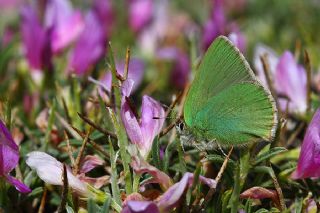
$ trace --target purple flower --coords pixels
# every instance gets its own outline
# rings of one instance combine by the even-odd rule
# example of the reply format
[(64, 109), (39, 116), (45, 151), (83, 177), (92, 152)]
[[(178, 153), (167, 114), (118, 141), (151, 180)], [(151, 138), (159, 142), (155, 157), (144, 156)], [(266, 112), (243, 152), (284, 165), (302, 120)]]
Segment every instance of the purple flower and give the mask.
[(51, 29), (46, 29), (42, 26), (35, 10), (30, 6), (26, 6), (22, 8), (21, 13), (22, 18), (21, 25), (22, 37), (24, 49), (30, 68), (35, 71), (40, 71), (46, 68), (51, 68), (51, 46), (50, 42), (51, 36)]
[(103, 29), (97, 16), (93, 11), (89, 11), (85, 19), (85, 27), (76, 43), (75, 47), (72, 52), (70, 58), (69, 65), (69, 69), (75, 73), (80, 76), (84, 75), (90, 68), (92, 66), (102, 57), (105, 50), (106, 42)]
[[(193, 173), (186, 172), (181, 180), (173, 185), (169, 188), (168, 188), (166, 192), (157, 199), (157, 201), (127, 201), (125, 206), (122, 211), (124, 213), (140, 213), (163, 212), (161, 213), (171, 212), (174, 208), (178, 206), (180, 200), (185, 193), (185, 190), (192, 185), (194, 177)], [(207, 185), (211, 188), (215, 188), (216, 184), (215, 180), (207, 178), (200, 176), (199, 179), (200, 182)]]
[(141, 118), (139, 119), (136, 117), (129, 104), (125, 98), (122, 99), (121, 114), (122, 121), (124, 125), (129, 138), (130, 138), (131, 142), (137, 145), (141, 155), (144, 157), (147, 157), (152, 145), (154, 139), (156, 135), (160, 133), (161, 130), (164, 123), (165, 112), (161, 104), (150, 97), (145, 95), (143, 97), (141, 111)]
[(129, 0), (129, 24), (132, 30), (137, 33), (141, 31), (145, 26), (151, 22), (153, 13), (153, 0)]
[(19, 159), (19, 149), (17, 145), (14, 141), (10, 133), (2, 121), (0, 119), (0, 177), (5, 179), (8, 182), (14, 186), (19, 192), (24, 193), (28, 193), (32, 191), (25, 185), (18, 180), (9, 175), (10, 172), (15, 168), (18, 163)]
[[(134, 83), (133, 87), (133, 91), (134, 91), (138, 88), (141, 83), (142, 82), (145, 68), (144, 62), (140, 59), (136, 58), (132, 58), (129, 63), (128, 75), (128, 79), (132, 79)], [(102, 77), (100, 81), (102, 84), (104, 89), (109, 92), (111, 91), (112, 77), (112, 75), (111, 70), (104, 75)], [(124, 73), (125, 61), (120, 61), (116, 63), (116, 65), (117, 73), (123, 77)]]
[(45, 20), (44, 18), (46, 28), (52, 28), (51, 46), (54, 53), (58, 53), (76, 39), (82, 31), (84, 26), (84, 22), (83, 21), (82, 16), (79, 10), (73, 10), (69, 0), (49, 0), (46, 7)]
[(159, 59), (172, 61), (173, 63), (171, 78), (172, 83), (179, 88), (184, 88), (188, 80), (189, 75), (190, 71), (190, 64), (188, 55), (183, 52), (179, 49), (175, 47), (165, 47), (167, 48), (163, 48), (158, 51), (157, 55)]
[(207, 49), (210, 45), (214, 39), (220, 35), (224, 35), (226, 32), (227, 21), (226, 20), (223, 8), (223, 1), (221, 0), (214, 0), (214, 3), (212, 12), (211, 17), (207, 21), (204, 26), (203, 33), (202, 41), (203, 49)]
[[(263, 63), (262, 65), (261, 59), (260, 57), (265, 55), (266, 53), (267, 57), (269, 66), (272, 77), (276, 76), (275, 75), (277, 65), (279, 61), (278, 56), (272, 49), (262, 44), (258, 44), (255, 48), (254, 52), (254, 56), (253, 60), (256, 73), (258, 77), (261, 81), (264, 86), (268, 87), (268, 86), (264, 72)], [(277, 85), (274, 86), (277, 88)]]
[[(56, 185), (63, 185), (62, 177), (63, 171), (63, 164), (55, 159), (55, 158), (43, 152), (42, 152), (35, 151), (28, 154), (26, 162), (28, 166), (35, 170), (40, 178), (45, 182), (49, 184)], [(67, 169), (67, 173), (69, 186), (79, 193), (83, 195), (87, 195), (90, 193), (89, 192), (85, 183), (84, 183), (79, 179), (75, 176), (74, 176), (70, 170), (71, 169)]]
[(114, 14), (111, 2), (110, 0), (94, 0), (93, 9), (93, 10), (97, 16), (102, 26), (106, 37), (109, 37), (112, 29), (112, 27), (114, 20)]
[(306, 111), (307, 107), (306, 97), (307, 95), (307, 82), (306, 73), (304, 69), (301, 65), (297, 64), (295, 60), (293, 55), (287, 50), (280, 58), (278, 64), (276, 68), (275, 79), (276, 84), (278, 93), (283, 94), (287, 96), (289, 100), (288, 101), (284, 100), (280, 101), (281, 106), (283, 110), (285, 110), (288, 102), (289, 108), (292, 112), (303, 113)]
[(232, 22), (228, 22), (224, 13), (223, 0), (214, 0), (213, 3), (213, 9), (210, 17), (205, 24), (203, 28), (202, 44), (202, 48), (205, 50), (210, 46), (214, 39), (218, 37), (220, 35), (229, 35), (229, 37), (240, 50), (240, 51), (244, 52), (245, 48), (245, 39), (244, 35), (240, 32), (239, 28), (236, 23)]
[(297, 168), (293, 174), (290, 176), (294, 179), (298, 179), (315, 177), (319, 178), (320, 176), (320, 109), (318, 109), (314, 115), (312, 120), (309, 125), (306, 132), (301, 149), (299, 158)]
[(250, 188), (240, 194), (240, 198), (251, 199), (264, 199), (268, 198), (272, 200), (276, 205), (276, 206), (280, 206), (280, 202), (278, 194), (276, 190), (272, 190), (261, 187), (254, 187)]
[(286, 98), (279, 98), (280, 108), (285, 111), (288, 104), (289, 111), (295, 113), (304, 113), (307, 108), (306, 95), (307, 97), (307, 86), (306, 73), (303, 67), (296, 62), (291, 52), (285, 51), (282, 56), (278, 59), (276, 54), (269, 48), (261, 45), (256, 48), (254, 59), (254, 62), (258, 76), (264, 85), (267, 86), (267, 84), (264, 73), (260, 57), (266, 53), (267, 53), (268, 57), (268, 61), (270, 69), (271, 78), (273, 78), (274, 85), (277, 92), (280, 96), (286, 96)]

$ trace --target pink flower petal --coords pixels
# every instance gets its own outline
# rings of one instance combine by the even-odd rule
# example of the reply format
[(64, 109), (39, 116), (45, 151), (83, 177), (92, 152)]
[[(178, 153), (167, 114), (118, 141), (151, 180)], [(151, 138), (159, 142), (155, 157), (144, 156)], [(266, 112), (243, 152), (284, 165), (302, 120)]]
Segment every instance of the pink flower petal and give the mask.
[(270, 198), (274, 200), (277, 200), (278, 198), (277, 192), (275, 190), (271, 190), (261, 187), (252, 187), (241, 193), (240, 198), (246, 198), (257, 199), (261, 199)]
[[(186, 189), (192, 185), (194, 176), (193, 174), (188, 172), (189, 173), (185, 173), (181, 180), (177, 183), (170, 187), (160, 198), (159, 202), (157, 203), (159, 208), (161, 212), (168, 212), (178, 205), (179, 202)], [(215, 188), (216, 184), (215, 180), (206, 178), (201, 176), (200, 175), (199, 179), (201, 182), (207, 185), (211, 188)]]
[(128, 201), (126, 206), (123, 208), (122, 213), (159, 213), (159, 210), (157, 206), (154, 202), (148, 201)]
[(145, 95), (143, 97), (141, 111), (141, 130), (143, 137), (143, 142), (140, 146), (140, 152), (141, 150), (143, 156), (145, 156), (150, 150), (155, 136), (159, 134), (163, 126), (165, 119), (165, 112), (161, 104), (150, 97)]
[(305, 135), (301, 149), (299, 158), (297, 168), (293, 174), (290, 176), (294, 179), (300, 179), (314, 177), (320, 178), (320, 109), (318, 109), (314, 115), (312, 120), (309, 125)]
[(130, 0), (129, 7), (129, 24), (131, 28), (134, 32), (138, 32), (142, 30), (152, 19), (153, 11), (153, 0)]
[(51, 68), (51, 49), (50, 42), (51, 34), (50, 30), (44, 29), (41, 25), (40, 21), (35, 10), (30, 6), (26, 6), (22, 8), (21, 14), (22, 18), (21, 25), (22, 37), (24, 49), (29, 65), (32, 69), (32, 70), (39, 71), (45, 68)]
[(7, 175), (6, 178), (6, 180), (16, 188), (19, 192), (24, 193), (30, 193), (32, 190), (27, 186), (21, 182), (17, 179), (16, 179), (11, 176)]
[(47, 28), (53, 27), (52, 38), (52, 49), (54, 53), (57, 53), (67, 46), (72, 42), (79, 36), (82, 31), (84, 26), (84, 22), (80, 11), (74, 11), (71, 6), (70, 1), (66, 0), (49, 0), (47, 4), (45, 16), (45, 24)]
[(85, 74), (89, 69), (92, 66), (102, 57), (105, 50), (106, 43), (106, 39), (104, 35), (103, 29), (95, 13), (91, 11), (89, 11), (85, 18), (85, 24), (84, 29), (76, 43), (75, 47), (70, 57), (70, 70), (81, 76)]
[(275, 79), (277, 87), (278, 92), (288, 96), (289, 100), (289, 109), (294, 112), (303, 113), (305, 112), (307, 107), (306, 98), (306, 83), (307, 85), (306, 73), (303, 67), (297, 64), (295, 60), (293, 55), (287, 50), (281, 57), (277, 66), (275, 75)]
[(152, 182), (155, 183), (159, 183), (162, 187), (164, 189), (168, 189), (172, 184), (171, 178), (166, 174), (155, 167), (151, 165), (142, 159), (136, 156), (134, 156), (133, 155), (131, 164), (130, 164), (133, 169), (135, 173), (140, 174), (147, 173), (151, 175), (153, 177)]
[(81, 168), (80, 169), (80, 173), (86, 173), (90, 171), (95, 168), (104, 164), (104, 162), (100, 157), (93, 155), (86, 155), (82, 162)]
[(14, 141), (10, 133), (2, 121), (0, 119), (0, 176), (4, 175), (8, 173), (15, 168), (18, 163), (19, 159), (19, 152), (17, 144)]

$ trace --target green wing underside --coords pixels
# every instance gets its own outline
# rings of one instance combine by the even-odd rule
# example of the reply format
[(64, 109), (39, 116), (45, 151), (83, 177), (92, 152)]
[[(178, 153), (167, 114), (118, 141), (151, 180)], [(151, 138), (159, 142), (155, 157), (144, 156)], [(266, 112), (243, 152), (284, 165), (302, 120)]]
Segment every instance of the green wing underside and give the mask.
[(270, 100), (270, 98), (262, 86), (254, 83), (239, 83), (226, 89), (209, 99), (207, 103), (196, 115), (194, 119), (193, 128), (196, 134), (200, 134), (209, 139), (216, 139), (219, 143), (224, 144), (240, 145), (263, 139), (267, 140), (271, 138), (274, 132), (270, 131), (273, 129), (275, 121), (274, 114), (275, 114), (273, 104)]
[(213, 43), (209, 48), (204, 56), (197, 73), (188, 93), (184, 106), (184, 119), (188, 127), (196, 131), (207, 139), (215, 139), (224, 144), (242, 144), (262, 138), (266, 139), (270, 137), (276, 125), (276, 109), (269, 91), (262, 87), (256, 78), (248, 63), (239, 51), (226, 37), (220, 36)]

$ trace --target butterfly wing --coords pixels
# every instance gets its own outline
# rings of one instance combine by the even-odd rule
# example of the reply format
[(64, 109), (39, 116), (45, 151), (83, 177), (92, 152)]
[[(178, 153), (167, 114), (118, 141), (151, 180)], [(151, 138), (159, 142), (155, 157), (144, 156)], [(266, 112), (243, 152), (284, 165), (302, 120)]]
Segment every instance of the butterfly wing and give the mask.
[(220, 36), (211, 44), (203, 58), (201, 63), (190, 88), (184, 106), (184, 117), (187, 125), (191, 125), (194, 118), (198, 110), (200, 110), (210, 97), (212, 97), (228, 87), (237, 83), (250, 81), (254, 81), (255, 77), (253, 72), (243, 56), (226, 37)]
[(257, 141), (262, 139), (269, 140), (274, 136), (277, 123), (276, 110), (273, 99), (269, 92), (262, 86), (256, 83), (248, 82), (250, 83), (240, 83), (233, 85), (210, 98), (205, 106), (196, 114), (193, 125), (194, 130), (196, 134), (200, 134), (207, 139), (214, 139), (224, 145), (239, 145)]
[(273, 99), (269, 92), (259, 83), (249, 65), (243, 56), (235, 46), (224, 36), (219, 36), (212, 44), (204, 56), (194, 80), (187, 95), (184, 107), (184, 119), (188, 127), (195, 130), (196, 132), (207, 139), (215, 139), (224, 144), (241, 144), (256, 140), (263, 138), (267, 139), (271, 137), (277, 124), (276, 111)]

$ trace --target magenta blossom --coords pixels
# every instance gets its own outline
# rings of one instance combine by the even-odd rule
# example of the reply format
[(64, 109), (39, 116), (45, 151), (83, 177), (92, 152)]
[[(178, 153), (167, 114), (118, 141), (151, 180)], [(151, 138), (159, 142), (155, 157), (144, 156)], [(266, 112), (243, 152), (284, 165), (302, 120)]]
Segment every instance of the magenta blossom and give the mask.
[(256, 48), (254, 59), (254, 62), (258, 76), (261, 80), (264, 85), (268, 87), (265, 77), (260, 57), (266, 53), (268, 55), (267, 59), (269, 64), (271, 77), (273, 80), (276, 91), (281, 97), (285, 96), (285, 98), (279, 98), (280, 107), (285, 112), (288, 106), (289, 111), (295, 113), (304, 113), (307, 108), (307, 101), (306, 97), (307, 95), (307, 85), (306, 73), (303, 67), (296, 62), (291, 52), (285, 51), (282, 56), (278, 59), (274, 51), (267, 47), (261, 45)]
[(143, 96), (141, 111), (141, 119), (137, 118), (130, 106), (127, 99), (124, 97), (129, 97), (134, 83), (131, 79), (126, 80), (122, 87), (122, 97), (123, 95), (121, 106), (121, 118), (129, 138), (133, 144), (136, 144), (140, 152), (143, 157), (147, 157), (152, 146), (153, 141), (156, 135), (158, 135), (160, 132), (164, 123), (165, 117), (165, 112), (163, 108), (160, 103), (156, 101), (147, 95)]
[(24, 51), (29, 65), (32, 70), (40, 72), (44, 69), (51, 69), (51, 56), (52, 54), (50, 41), (51, 37), (51, 29), (45, 29), (41, 24), (36, 12), (34, 8), (30, 6), (26, 6), (22, 8), (21, 14), (22, 18), (21, 25), (22, 36)]
[(151, 22), (153, 14), (153, 0), (129, 0), (129, 24), (131, 28), (134, 32), (140, 32), (145, 26)]
[[(176, 183), (166, 190), (166, 192), (159, 197), (156, 201), (148, 201), (142, 200), (138, 201), (136, 200), (132, 201), (128, 200), (125, 202), (126, 204), (121, 213), (150, 213), (159, 212), (164, 213), (171, 212), (174, 208), (178, 206), (181, 199), (185, 193), (186, 189), (192, 185), (194, 179), (194, 175), (192, 173), (186, 172), (180, 181)], [(207, 185), (211, 188), (216, 188), (216, 182), (212, 179), (206, 178), (200, 175), (199, 180), (200, 182)]]
[(320, 176), (320, 109), (318, 109), (314, 115), (312, 120), (309, 125), (306, 132), (301, 149), (299, 158), (297, 168), (293, 174), (290, 176), (294, 179), (310, 178), (313, 177), (319, 178)]
[(307, 80), (306, 73), (304, 69), (301, 65), (297, 64), (295, 60), (293, 55), (287, 50), (280, 58), (276, 70), (275, 80), (277, 87), (278, 92), (283, 95), (287, 96), (288, 100), (280, 100), (281, 108), (286, 109), (288, 102), (290, 110), (294, 112), (299, 113), (304, 113), (307, 108)]
[[(158, 169), (152, 166), (142, 159), (136, 156), (133, 156), (131, 165), (135, 173), (139, 174), (146, 173), (150, 174), (153, 178), (143, 184), (156, 183), (160, 184), (165, 192), (160, 197), (153, 201), (147, 201), (144, 197), (137, 193), (132, 193), (134, 194), (128, 196), (124, 203), (123, 213), (148, 213), (159, 212), (164, 213), (171, 212), (174, 208), (178, 206), (181, 199), (185, 193), (186, 190), (192, 185), (194, 178), (194, 174), (188, 172), (184, 174), (184, 175), (180, 181), (172, 185), (173, 182), (169, 176)], [(203, 184), (205, 184), (211, 188), (216, 188), (216, 181), (199, 175), (199, 181)]]
[(184, 88), (184, 87), (188, 81), (188, 79), (190, 71), (190, 63), (188, 55), (183, 52), (179, 49), (175, 47), (165, 47), (167, 48), (163, 48), (158, 51), (157, 55), (159, 59), (171, 61), (173, 63), (172, 67), (172, 71), (171, 78), (172, 83), (179, 88)]
[(44, 22), (47, 28), (52, 28), (52, 33), (51, 42), (52, 50), (55, 54), (60, 51), (76, 39), (82, 31), (84, 26), (84, 22), (81, 14), (79, 10), (73, 10), (69, 0), (49, 0), (47, 3)]
[(69, 63), (70, 70), (80, 76), (84, 75), (103, 55), (105, 50), (106, 42), (105, 33), (104, 35), (104, 30), (97, 16), (93, 11), (89, 11), (85, 19), (85, 27), (76, 43), (74, 48), (71, 54)]
[(112, 7), (111, 0), (94, 0), (93, 9), (93, 10), (97, 16), (103, 28), (105, 35), (105, 37), (109, 37), (111, 33), (114, 20), (114, 11)]
[(14, 141), (10, 133), (2, 121), (0, 119), (0, 178), (1, 178), (5, 179), (8, 183), (12, 184), (19, 192), (24, 193), (28, 193), (32, 191), (25, 185), (18, 180), (8, 174), (17, 166), (19, 159), (19, 150), (18, 146)]
[[(133, 88), (133, 92), (139, 87), (143, 79), (144, 72), (145, 68), (144, 62), (141, 59), (137, 58), (132, 58), (129, 63), (128, 75), (128, 79), (132, 79), (134, 83)], [(103, 87), (106, 91), (111, 92), (112, 76), (111, 70), (104, 75), (103, 76), (100, 81), (103, 85)], [(118, 61), (116, 64), (117, 73), (123, 77), (124, 73), (125, 61), (121, 60), (123, 61)]]
[[(239, 28), (236, 23), (227, 21), (224, 10), (223, 0), (214, 0), (213, 3), (213, 7), (211, 15), (204, 25), (203, 30), (202, 43), (202, 47), (205, 51), (208, 48), (215, 38), (216, 38), (220, 35), (231, 35), (231, 39), (239, 49), (243, 52), (245, 49), (245, 38), (243, 34), (239, 31)], [(237, 37), (234, 36), (237, 35)]]

